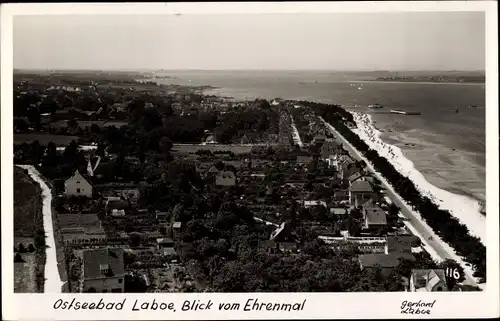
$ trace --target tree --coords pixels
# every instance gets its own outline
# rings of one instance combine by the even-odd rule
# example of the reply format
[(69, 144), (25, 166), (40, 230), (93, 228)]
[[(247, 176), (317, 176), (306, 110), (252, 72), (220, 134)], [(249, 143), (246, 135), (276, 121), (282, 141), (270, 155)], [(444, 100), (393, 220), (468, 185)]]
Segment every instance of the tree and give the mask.
[(35, 246), (38, 248), (42, 248), (45, 247), (46, 242), (45, 239), (45, 234), (43, 230), (37, 230), (34, 237)]
[(165, 236), (167, 234), (167, 230), (165, 226), (160, 226), (159, 229), (160, 233)]
[(77, 121), (73, 118), (67, 121), (67, 127), (71, 129), (75, 129), (79, 126), (78, 125)]
[(25, 247), (24, 247), (23, 243), (19, 243), (18, 248), (18, 252), (21, 253), (25, 253), (26, 251)]
[(129, 237), (129, 243), (131, 247), (138, 247), (140, 245), (141, 241), (141, 235), (138, 233), (131, 233)]
[(28, 246), (27, 251), (31, 253), (35, 252), (36, 249), (35, 248), (33, 244), (31, 242)]
[(20, 253), (15, 253), (14, 260), (15, 263), (21, 263), (25, 262), (22, 257)]
[(172, 141), (167, 137), (162, 137), (160, 141), (159, 146), (161, 150), (165, 155), (169, 155), (170, 153), (171, 148), (172, 150), (173, 145)]

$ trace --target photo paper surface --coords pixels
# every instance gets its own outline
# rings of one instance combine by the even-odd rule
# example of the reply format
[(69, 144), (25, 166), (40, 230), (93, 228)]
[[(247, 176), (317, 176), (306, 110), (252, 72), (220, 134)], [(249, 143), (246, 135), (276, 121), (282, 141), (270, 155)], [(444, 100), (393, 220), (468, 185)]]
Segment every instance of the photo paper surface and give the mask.
[(446, 2), (292, 3), (45, 4), (2, 5), (2, 272), (5, 318), (15, 320), (86, 320), (147, 319), (392, 318), (498, 317), (498, 57), (496, 1)]

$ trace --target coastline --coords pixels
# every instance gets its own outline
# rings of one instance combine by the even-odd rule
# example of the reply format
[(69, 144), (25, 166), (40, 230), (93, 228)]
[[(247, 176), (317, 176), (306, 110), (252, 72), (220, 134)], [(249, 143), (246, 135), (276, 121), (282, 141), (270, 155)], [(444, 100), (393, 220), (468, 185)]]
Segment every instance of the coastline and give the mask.
[[(405, 225), (412, 233), (420, 238), (424, 248), (434, 261), (441, 262), (449, 258), (459, 263), (462, 267), (466, 275), (466, 282), (473, 286), (478, 285), (485, 287), (486, 283), (479, 284), (480, 279), (474, 276), (474, 268), (464, 260), (464, 258), (457, 254), (455, 250), (452, 246), (441, 239), (425, 221), (419, 212), (415, 211), (394, 189), (394, 188), (381, 173), (379, 173), (370, 161), (360, 152), (328, 122), (321, 117), (322, 121), (332, 133), (341, 139), (342, 141), (353, 154), (364, 161), (370, 169), (386, 188), (388, 193), (395, 203), (401, 210), (404, 216), (408, 218), (404, 223)], [(359, 136), (359, 134), (354, 131), (352, 132)]]
[(375, 150), (382, 156), (389, 160), (398, 171), (403, 175), (411, 179), (419, 191), (424, 195), (428, 197), (441, 209), (447, 210), (461, 222), (467, 226), (473, 236), (477, 236), (484, 245), (486, 238), (486, 217), (480, 213), (481, 207), (479, 201), (466, 196), (453, 193), (433, 185), (426, 179), (422, 173), (417, 170), (413, 162), (407, 158), (401, 148), (389, 144), (380, 139), (381, 133), (373, 124), (371, 115), (345, 109), (354, 116), (358, 128), (353, 130), (369, 147)]

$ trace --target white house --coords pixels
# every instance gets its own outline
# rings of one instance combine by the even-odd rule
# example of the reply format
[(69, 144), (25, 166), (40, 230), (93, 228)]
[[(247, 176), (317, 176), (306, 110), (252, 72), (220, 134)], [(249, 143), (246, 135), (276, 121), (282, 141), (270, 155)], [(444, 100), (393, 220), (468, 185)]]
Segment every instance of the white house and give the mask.
[(65, 196), (80, 196), (92, 198), (92, 185), (80, 174), (78, 170), (76, 170), (74, 175), (65, 181)]
[(410, 279), (410, 292), (431, 292), (448, 291), (444, 270), (442, 269), (413, 269)]

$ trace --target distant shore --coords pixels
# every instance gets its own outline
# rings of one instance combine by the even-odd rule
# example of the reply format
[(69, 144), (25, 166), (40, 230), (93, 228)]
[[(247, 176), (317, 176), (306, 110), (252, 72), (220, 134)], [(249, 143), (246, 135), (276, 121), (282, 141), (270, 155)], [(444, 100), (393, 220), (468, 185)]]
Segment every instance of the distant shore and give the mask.
[(429, 84), (436, 85), (434, 84), (453, 85), (474, 85), (478, 86), (481, 85), (485, 86), (485, 83), (477, 82), (458, 82), (430, 81), (423, 81), (401, 80), (378, 80), (374, 79), (376, 80), (355, 80), (349, 81), (347, 82), (356, 83), (389, 83), (416, 84)]

